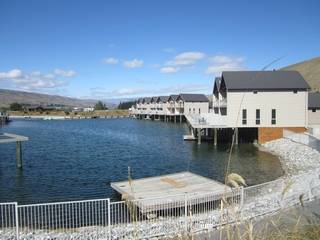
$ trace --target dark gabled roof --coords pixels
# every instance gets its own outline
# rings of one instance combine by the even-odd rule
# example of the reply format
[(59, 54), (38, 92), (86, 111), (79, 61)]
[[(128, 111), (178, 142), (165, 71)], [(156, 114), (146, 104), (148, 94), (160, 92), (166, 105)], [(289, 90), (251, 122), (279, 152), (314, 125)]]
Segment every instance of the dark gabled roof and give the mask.
[(218, 92), (220, 87), (221, 77), (216, 77), (214, 83), (213, 94), (216, 90)]
[(172, 100), (175, 101), (177, 100), (175, 99), (177, 99), (179, 95), (170, 95), (168, 101)]
[(160, 96), (157, 98), (157, 102), (161, 102), (160, 101), (164, 103), (168, 102), (169, 98), (169, 96)]
[(184, 101), (185, 102), (209, 102), (208, 98), (203, 94), (180, 94), (177, 100), (180, 99)]
[(222, 79), (225, 83), (227, 90), (288, 90), (306, 90), (311, 88), (298, 71), (293, 71), (226, 71), (222, 73)]
[(155, 97), (152, 97), (150, 101), (152, 102), (156, 102), (158, 98), (159, 97), (153, 96)]
[(320, 109), (320, 92), (310, 92), (308, 96), (308, 108), (311, 109)]
[(151, 101), (151, 97), (147, 97), (143, 98), (143, 103), (150, 103)]

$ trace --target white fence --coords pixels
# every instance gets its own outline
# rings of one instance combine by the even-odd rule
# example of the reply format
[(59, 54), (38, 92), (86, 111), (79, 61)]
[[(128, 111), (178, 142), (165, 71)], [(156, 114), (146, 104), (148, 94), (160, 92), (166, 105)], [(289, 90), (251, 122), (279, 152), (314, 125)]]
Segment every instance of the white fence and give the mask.
[(217, 192), (204, 194), (176, 196), (178, 200), (174, 200), (174, 196), (152, 199), (112, 202), (108, 199), (39, 204), (25, 205), (19, 205), (15, 203), (0, 203), (0, 239), (103, 239), (117, 239), (150, 238), (156, 236), (166, 236), (181, 233), (193, 233), (236, 222), (240, 218), (244, 220), (259, 216), (276, 212), (283, 208), (295, 205), (301, 201), (308, 201), (320, 196), (320, 181), (318, 171), (286, 179), (282, 179), (244, 188), (238, 188), (228, 192)]

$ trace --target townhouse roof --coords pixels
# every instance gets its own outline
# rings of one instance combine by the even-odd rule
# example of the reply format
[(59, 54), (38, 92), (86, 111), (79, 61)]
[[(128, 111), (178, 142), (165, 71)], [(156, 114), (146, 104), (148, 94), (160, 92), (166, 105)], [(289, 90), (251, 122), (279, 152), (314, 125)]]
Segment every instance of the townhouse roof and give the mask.
[(143, 103), (150, 103), (151, 101), (151, 97), (147, 97), (143, 98)]
[(150, 98), (152, 99), (149, 101), (153, 102), (156, 102), (158, 98), (158, 96), (154, 96)]
[(216, 77), (214, 83), (214, 87), (213, 92), (218, 91), (219, 91), (221, 79), (221, 77)]
[(168, 102), (169, 98), (169, 96), (160, 96), (157, 98), (157, 102), (161, 101), (161, 102), (165, 103)]
[(320, 109), (320, 92), (310, 92), (308, 95), (308, 109)]
[(180, 94), (178, 98), (178, 99), (180, 98), (185, 102), (209, 102), (208, 98), (203, 94)]
[(222, 81), (224, 81), (227, 90), (286, 90), (306, 90), (311, 88), (298, 71), (226, 71), (222, 73)]
[(177, 99), (179, 95), (177, 95), (173, 94), (175, 95), (170, 95), (168, 100), (171, 100), (176, 101), (176, 99)]

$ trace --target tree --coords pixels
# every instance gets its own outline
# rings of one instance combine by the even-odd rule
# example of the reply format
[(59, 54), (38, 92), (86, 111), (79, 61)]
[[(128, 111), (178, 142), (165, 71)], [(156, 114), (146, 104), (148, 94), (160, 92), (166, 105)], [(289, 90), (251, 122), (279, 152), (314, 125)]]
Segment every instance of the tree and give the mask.
[(15, 102), (15, 103), (10, 104), (10, 110), (13, 111), (19, 111), (23, 110), (22, 105), (18, 103)]
[(117, 108), (120, 109), (128, 109), (132, 107), (132, 106), (136, 104), (136, 102), (134, 101), (128, 101), (126, 102), (120, 102), (120, 103)]
[(95, 104), (94, 109), (97, 110), (107, 110), (108, 109), (105, 104), (101, 101), (99, 101)]

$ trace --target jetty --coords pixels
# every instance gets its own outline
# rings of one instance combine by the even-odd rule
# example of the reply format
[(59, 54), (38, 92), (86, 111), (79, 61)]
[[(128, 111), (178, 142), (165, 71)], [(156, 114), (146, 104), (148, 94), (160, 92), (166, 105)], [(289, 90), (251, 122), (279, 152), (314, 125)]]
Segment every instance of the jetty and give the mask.
[[(172, 208), (172, 203), (176, 207), (184, 206), (186, 194), (189, 200), (196, 199), (198, 204), (199, 202), (198, 196), (208, 193), (230, 191), (231, 188), (217, 181), (216, 181), (187, 171), (183, 172), (165, 175), (138, 179), (130, 181), (112, 182), (111, 187), (116, 191), (122, 195), (122, 199), (130, 200), (139, 208), (140, 212), (144, 213)], [(202, 199), (207, 202), (211, 199)]]
[(0, 113), (0, 124), (4, 124), (8, 122), (9, 122), (9, 117), (7, 113), (1, 112)]
[(22, 142), (30, 140), (29, 139), (29, 138), (24, 136), (13, 134), (5, 133), (1, 135), (0, 136), (0, 144), (5, 143), (9, 143), (16, 142), (16, 163), (18, 168), (22, 168)]

